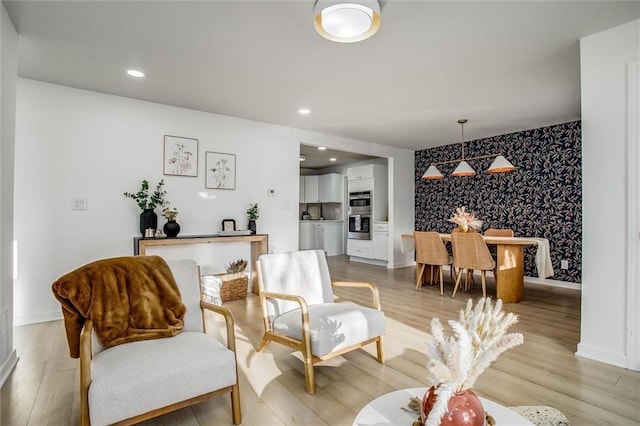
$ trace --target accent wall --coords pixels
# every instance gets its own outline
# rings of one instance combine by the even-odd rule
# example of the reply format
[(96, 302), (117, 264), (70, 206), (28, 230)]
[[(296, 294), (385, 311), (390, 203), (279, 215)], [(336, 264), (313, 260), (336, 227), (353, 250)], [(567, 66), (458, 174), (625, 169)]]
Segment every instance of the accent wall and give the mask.
[[(568, 123), (465, 142), (465, 158), (500, 152), (517, 167), (515, 171), (496, 174), (485, 173), (494, 158), (489, 158), (469, 161), (478, 174), (472, 177), (450, 177), (458, 162), (437, 166), (446, 177), (439, 180), (422, 180), (422, 176), (432, 162), (456, 160), (461, 158), (461, 143), (416, 151), (415, 160), (415, 221), (417, 230), (426, 231), (449, 232), (456, 226), (449, 219), (457, 207), (466, 206), (467, 211), (472, 211), (484, 223), (480, 232), (489, 228), (512, 228), (516, 236), (548, 238), (550, 245), (551, 257), (554, 269), (554, 280), (577, 283), (581, 283), (582, 236), (581, 121), (573, 121)], [(525, 246), (525, 276), (538, 277), (535, 262), (536, 246)], [(568, 260), (568, 269), (561, 269), (561, 260)]]

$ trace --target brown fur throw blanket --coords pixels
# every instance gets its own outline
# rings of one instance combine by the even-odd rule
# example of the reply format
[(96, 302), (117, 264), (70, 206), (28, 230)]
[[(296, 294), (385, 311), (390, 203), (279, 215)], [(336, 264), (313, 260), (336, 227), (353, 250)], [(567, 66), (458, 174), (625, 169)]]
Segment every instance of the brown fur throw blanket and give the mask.
[(71, 358), (79, 358), (81, 332), (86, 319), (91, 319), (98, 338), (106, 348), (127, 342), (173, 336), (181, 332), (183, 327), (183, 319), (186, 309), (181, 300), (180, 292), (170, 269), (164, 260), (158, 256), (131, 256), (101, 260), (88, 264), (61, 277), (52, 286), (52, 291), (61, 304)]

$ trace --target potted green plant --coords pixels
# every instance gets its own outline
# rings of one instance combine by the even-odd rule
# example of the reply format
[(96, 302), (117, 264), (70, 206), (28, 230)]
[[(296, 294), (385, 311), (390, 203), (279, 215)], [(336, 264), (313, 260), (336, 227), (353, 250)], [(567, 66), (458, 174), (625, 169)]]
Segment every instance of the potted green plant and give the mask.
[(252, 234), (256, 234), (257, 228), (256, 221), (259, 217), (259, 210), (258, 203), (253, 203), (249, 205), (249, 207), (246, 212), (248, 219), (248, 228), (251, 232)]
[(154, 210), (157, 206), (162, 206), (170, 204), (165, 199), (166, 191), (164, 188), (164, 180), (162, 180), (157, 184), (153, 193), (149, 194), (149, 184), (146, 179), (141, 182), (141, 187), (136, 193), (124, 192), (125, 197), (133, 199), (142, 211), (140, 215), (140, 231), (143, 236), (145, 236), (145, 230), (150, 228), (154, 230), (157, 228), (157, 216)]

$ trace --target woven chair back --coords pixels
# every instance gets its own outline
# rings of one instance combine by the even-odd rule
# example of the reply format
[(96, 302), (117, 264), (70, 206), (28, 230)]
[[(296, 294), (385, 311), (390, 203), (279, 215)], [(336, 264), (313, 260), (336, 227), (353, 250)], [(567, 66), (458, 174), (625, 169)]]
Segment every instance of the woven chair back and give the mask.
[(480, 234), (476, 233), (452, 233), (453, 265), (457, 268), (462, 268), (474, 270), (493, 270), (495, 266), (494, 261), (490, 253), (487, 245)]
[(514, 231), (511, 229), (502, 229), (490, 228), (485, 231), (484, 235), (487, 236), (508, 237), (514, 237)]
[(447, 250), (438, 233), (434, 232), (414, 232), (414, 238), (416, 254), (416, 261), (418, 264), (437, 265), (446, 265), (450, 264), (450, 258)]

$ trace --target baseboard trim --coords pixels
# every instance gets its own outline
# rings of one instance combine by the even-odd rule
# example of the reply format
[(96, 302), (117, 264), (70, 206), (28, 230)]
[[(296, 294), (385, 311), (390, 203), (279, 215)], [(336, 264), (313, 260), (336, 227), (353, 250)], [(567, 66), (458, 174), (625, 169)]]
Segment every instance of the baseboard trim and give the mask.
[(62, 319), (62, 315), (61, 311), (58, 310), (29, 315), (24, 315), (20, 316), (18, 315), (14, 316), (14, 327), (19, 326), (32, 324), (51, 321), (58, 320)]
[(6, 381), (17, 364), (18, 360), (17, 353), (15, 349), (14, 349), (6, 361), (5, 361), (0, 369), (0, 387), (2, 387)]
[(544, 278), (524, 276), (525, 283), (532, 284), (536, 284), (554, 287), (573, 289), (581, 290), (582, 288), (580, 283), (569, 282)]
[(628, 369), (627, 362), (627, 357), (623, 354), (609, 352), (593, 346), (582, 343), (578, 343), (575, 355), (597, 361), (623, 368)]
[(371, 259), (354, 256), (349, 256), (349, 260), (353, 262), (357, 262), (364, 263), (377, 266), (382, 266), (387, 267), (388, 263), (388, 262), (383, 260)]

